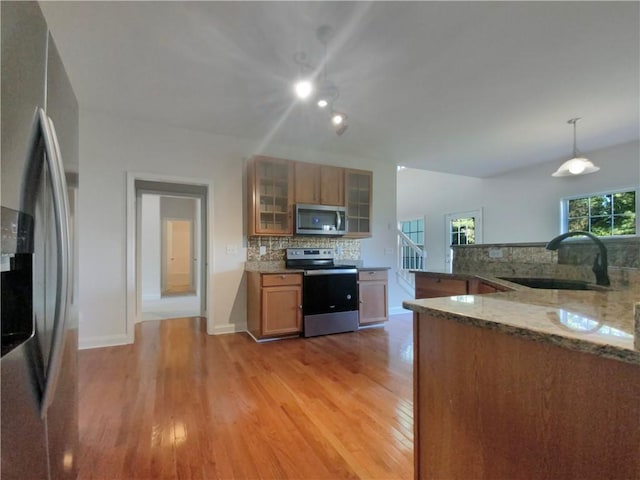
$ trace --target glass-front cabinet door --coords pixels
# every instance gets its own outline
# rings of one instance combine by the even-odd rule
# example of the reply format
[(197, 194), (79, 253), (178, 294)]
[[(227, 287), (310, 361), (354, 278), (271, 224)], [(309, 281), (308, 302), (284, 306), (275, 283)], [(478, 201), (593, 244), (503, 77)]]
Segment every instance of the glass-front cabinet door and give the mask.
[(345, 173), (345, 181), (347, 212), (347, 227), (348, 231), (347, 236), (355, 238), (371, 237), (371, 215), (372, 193), (372, 171), (346, 169)]
[(249, 217), (249, 235), (292, 235), (293, 231), (292, 212), (293, 184), (293, 173), (292, 162), (288, 160), (266, 157), (254, 157), (248, 163), (248, 191), (251, 196), (249, 203), (252, 211)]

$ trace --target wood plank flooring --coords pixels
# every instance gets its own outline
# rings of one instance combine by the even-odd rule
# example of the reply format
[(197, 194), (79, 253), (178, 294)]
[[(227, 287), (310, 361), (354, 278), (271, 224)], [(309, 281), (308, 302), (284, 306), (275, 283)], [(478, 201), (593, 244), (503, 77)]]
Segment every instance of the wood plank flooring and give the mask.
[(412, 316), (408, 314), (392, 317), (384, 328), (372, 328), (353, 333), (257, 344), (245, 333), (219, 336), (206, 336), (204, 319), (190, 318), (144, 322), (136, 326), (136, 340), (133, 345), (80, 351), (80, 440), (79, 479), (409, 479), (413, 478)]

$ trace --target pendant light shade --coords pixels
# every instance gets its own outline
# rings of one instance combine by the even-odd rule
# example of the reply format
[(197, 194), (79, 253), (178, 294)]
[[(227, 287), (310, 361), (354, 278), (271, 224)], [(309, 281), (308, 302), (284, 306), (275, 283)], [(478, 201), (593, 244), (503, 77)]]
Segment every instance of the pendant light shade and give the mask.
[(571, 159), (565, 162), (559, 167), (557, 171), (552, 174), (553, 177), (559, 177), (584, 175), (596, 172), (600, 170), (600, 167), (594, 165), (590, 160), (579, 154), (576, 145), (576, 123), (581, 118), (574, 118), (567, 121), (567, 123), (572, 124), (574, 130), (573, 155)]

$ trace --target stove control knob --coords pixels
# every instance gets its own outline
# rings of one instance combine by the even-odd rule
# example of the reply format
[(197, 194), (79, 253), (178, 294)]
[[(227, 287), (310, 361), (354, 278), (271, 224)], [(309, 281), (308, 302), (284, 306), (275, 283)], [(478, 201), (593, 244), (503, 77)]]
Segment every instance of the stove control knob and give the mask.
[(352, 297), (349, 293), (346, 298), (347, 298), (349, 301)]

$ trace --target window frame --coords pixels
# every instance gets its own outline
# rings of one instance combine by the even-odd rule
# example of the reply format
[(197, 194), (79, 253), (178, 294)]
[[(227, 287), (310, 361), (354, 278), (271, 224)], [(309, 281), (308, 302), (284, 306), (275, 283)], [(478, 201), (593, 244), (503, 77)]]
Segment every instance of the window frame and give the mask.
[[(411, 238), (414, 233), (421, 233), (422, 238), (422, 242), (413, 242), (418, 246), (422, 248), (424, 255), (419, 262), (424, 269), (426, 261), (426, 246), (425, 248), (426, 240), (425, 236), (426, 220), (426, 216), (422, 216), (424, 217), (412, 218), (405, 220), (398, 220), (397, 225), (398, 231), (401, 232)], [(421, 222), (422, 230), (419, 229), (415, 231), (405, 232), (403, 230), (403, 224), (411, 223), (414, 222)], [(405, 269), (406, 263), (404, 261), (410, 257), (404, 255), (404, 251), (399, 242), (399, 254), (398, 262), (399, 268)]]
[(640, 236), (640, 186), (630, 186), (626, 187), (613, 189), (574, 195), (562, 197), (560, 201), (560, 234), (567, 233), (569, 230), (568, 213), (569, 201), (579, 199), (608, 195), (613, 195), (617, 193), (631, 192), (631, 191), (635, 192), (635, 234), (629, 235), (616, 235), (598, 236), (598, 238), (632, 238)]

